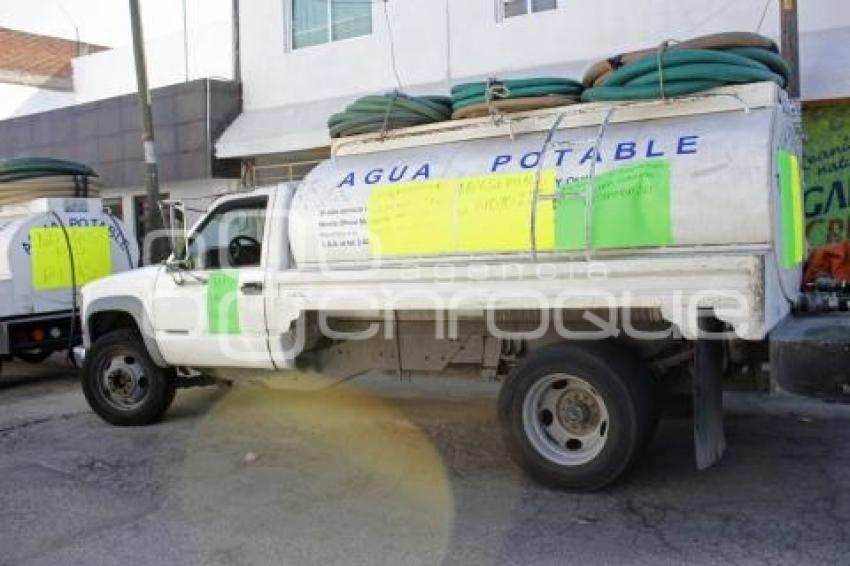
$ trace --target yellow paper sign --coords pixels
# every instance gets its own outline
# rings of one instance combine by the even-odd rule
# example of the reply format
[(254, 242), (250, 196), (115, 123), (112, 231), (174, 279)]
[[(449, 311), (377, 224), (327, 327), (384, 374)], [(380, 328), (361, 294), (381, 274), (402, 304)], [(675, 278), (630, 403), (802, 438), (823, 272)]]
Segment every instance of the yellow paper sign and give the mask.
[(367, 222), (369, 233), (369, 249), (374, 256), (415, 255), (424, 255), (447, 252), (453, 248), (455, 239), (452, 214), (454, 198), (454, 184), (450, 181), (422, 181), (380, 186), (373, 189), (369, 197), (367, 209)]
[[(493, 253), (531, 250), (531, 215), (535, 172), (490, 175), (457, 179), (401, 183), (376, 187), (370, 194), (367, 207), (370, 252), (375, 257), (487, 252)], [(555, 189), (555, 171), (547, 170), (542, 173), (539, 186), (537, 215), (535, 223), (537, 249), (543, 251), (554, 249), (554, 217), (552, 196)]]
[[(460, 179), (457, 213), (458, 227), (458, 244), (456, 249), (461, 252), (511, 252), (531, 250), (531, 217), (535, 172), (490, 175)], [(537, 211), (535, 222), (536, 248), (541, 251), (552, 250), (554, 246), (554, 210), (552, 198), (555, 187), (555, 171), (549, 170), (542, 172), (539, 185)]]
[(107, 227), (70, 227), (66, 229), (73, 256), (74, 277), (72, 279), (71, 264), (65, 232), (61, 227), (48, 227), (30, 229), (32, 280), (33, 287), (37, 290), (63, 289), (71, 287), (74, 282), (78, 286), (110, 274), (111, 270), (110, 239)]

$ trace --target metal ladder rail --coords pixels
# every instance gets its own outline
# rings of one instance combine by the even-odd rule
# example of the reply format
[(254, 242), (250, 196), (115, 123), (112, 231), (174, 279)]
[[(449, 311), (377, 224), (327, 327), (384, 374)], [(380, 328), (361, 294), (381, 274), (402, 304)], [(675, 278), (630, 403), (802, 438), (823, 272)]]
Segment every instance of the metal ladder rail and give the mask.
[[(585, 223), (585, 261), (589, 261), (593, 258), (592, 241), (592, 201), (596, 186), (596, 167), (599, 157), (600, 147), (614, 113), (623, 105), (617, 105), (610, 108), (601, 122), (597, 135), (591, 139), (560, 142), (556, 144), (551, 141), (567, 112), (561, 112), (556, 118), (549, 130), (540, 151), (540, 156), (535, 173), (531, 203), (530, 234), (531, 254), (533, 261), (537, 262), (537, 209), (541, 201), (551, 200), (556, 203), (562, 199), (576, 199), (580, 198), (584, 200)], [(566, 145), (571, 146), (583, 145), (588, 142), (593, 142), (593, 151), (587, 185), (583, 192), (572, 195), (561, 196), (556, 187), (552, 195), (540, 195), (540, 186), (544, 162), (548, 151), (553, 147)]]
[[(592, 241), (592, 201), (596, 186), (596, 165), (598, 161), (600, 148), (608, 127), (616, 111), (627, 108), (637, 102), (632, 101), (611, 106), (602, 121), (597, 136), (592, 140), (552, 143), (554, 133), (560, 125), (567, 111), (560, 113), (549, 130), (540, 152), (541, 154), (536, 171), (532, 196), (531, 225), (531, 253), (533, 261), (537, 261), (537, 240), (536, 236), (537, 208), (540, 200), (554, 200), (578, 198), (584, 198), (585, 204), (585, 260), (589, 261), (593, 258)], [(546, 152), (554, 145), (579, 145), (587, 141), (593, 141), (594, 155), (591, 162), (587, 186), (583, 193), (561, 197), (557, 191), (551, 195), (540, 196), (539, 188)], [(709, 92), (694, 95), (684, 98), (697, 99), (714, 97), (725, 98), (731, 98), (740, 103), (742, 110), (748, 114), (751, 110), (747, 103), (736, 94), (718, 93)], [(661, 104), (668, 104), (670, 99), (661, 99), (655, 102)]]

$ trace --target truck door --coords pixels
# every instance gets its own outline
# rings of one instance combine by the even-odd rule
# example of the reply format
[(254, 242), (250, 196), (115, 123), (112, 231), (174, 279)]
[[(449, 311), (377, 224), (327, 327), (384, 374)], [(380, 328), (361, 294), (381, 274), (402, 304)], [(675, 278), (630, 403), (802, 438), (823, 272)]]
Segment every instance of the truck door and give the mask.
[(153, 308), (154, 327), (159, 348), (169, 364), (203, 367), (273, 368), (268, 350), (264, 301), (264, 288), (267, 222), (269, 195), (252, 196), (236, 197), (221, 202), (202, 221), (189, 237), (188, 259), (192, 268), (184, 270), (163, 269), (157, 279)]

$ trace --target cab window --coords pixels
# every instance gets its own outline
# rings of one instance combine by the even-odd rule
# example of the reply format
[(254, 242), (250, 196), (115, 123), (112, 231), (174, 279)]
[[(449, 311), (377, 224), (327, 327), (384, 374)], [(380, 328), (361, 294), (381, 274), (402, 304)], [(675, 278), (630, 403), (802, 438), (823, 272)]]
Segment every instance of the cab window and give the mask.
[(195, 269), (209, 270), (213, 269), (255, 267), (261, 264), (267, 201), (266, 197), (249, 198), (225, 202), (210, 213), (198, 230), (191, 236), (188, 248), (188, 258)]

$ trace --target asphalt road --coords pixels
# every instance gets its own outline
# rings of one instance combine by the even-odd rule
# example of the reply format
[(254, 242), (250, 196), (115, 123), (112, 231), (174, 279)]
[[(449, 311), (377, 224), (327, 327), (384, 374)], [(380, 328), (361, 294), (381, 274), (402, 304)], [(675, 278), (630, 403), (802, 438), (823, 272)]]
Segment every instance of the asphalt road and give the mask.
[(694, 471), (689, 422), (664, 422), (647, 457), (627, 479), (602, 494), (576, 495), (547, 490), (527, 480), (506, 457), (494, 425), (494, 388), (487, 384), (420, 378), (401, 384), (392, 378), (372, 379), (320, 393), (288, 393), (257, 385), (180, 392), (166, 422), (149, 428), (119, 429), (104, 424), (88, 411), (72, 372), (63, 367), (28, 367), (9, 365), (0, 378), (0, 564), (56, 565), (309, 564), (525, 564), (746, 564), (797, 565), (850, 563), (850, 425), (850, 411), (820, 404), (739, 396), (728, 398), (728, 452), (722, 464), (704, 473)]

